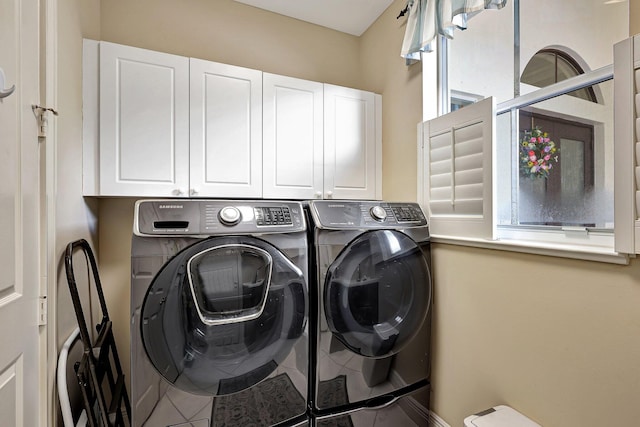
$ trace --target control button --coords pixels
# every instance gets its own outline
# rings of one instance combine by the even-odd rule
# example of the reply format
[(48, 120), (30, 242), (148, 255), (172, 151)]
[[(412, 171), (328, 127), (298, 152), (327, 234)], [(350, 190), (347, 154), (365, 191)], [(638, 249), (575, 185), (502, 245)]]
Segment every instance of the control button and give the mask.
[(258, 226), (289, 225), (293, 224), (290, 211), (288, 207), (262, 207), (258, 208), (255, 208), (257, 223)]
[(424, 221), (424, 216), (420, 210), (412, 206), (393, 206), (392, 209), (393, 213), (399, 222), (420, 222)]
[(241, 219), (241, 214), (239, 210), (235, 207), (231, 206), (228, 206), (221, 209), (218, 215), (219, 219), (222, 224), (230, 226), (238, 223)]
[(383, 221), (387, 218), (387, 213), (385, 209), (378, 205), (376, 205), (370, 209), (370, 213), (373, 219), (374, 219), (378, 221)]

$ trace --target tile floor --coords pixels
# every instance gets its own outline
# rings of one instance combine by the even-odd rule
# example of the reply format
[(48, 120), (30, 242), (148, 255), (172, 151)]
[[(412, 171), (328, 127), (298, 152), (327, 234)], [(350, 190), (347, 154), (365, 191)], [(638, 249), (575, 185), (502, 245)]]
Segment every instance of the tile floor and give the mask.
[[(213, 397), (199, 396), (184, 392), (174, 387), (165, 387), (161, 397), (149, 417), (142, 425), (146, 427), (209, 427), (213, 404)], [(302, 396), (306, 398), (307, 383), (306, 374), (306, 365), (302, 373), (298, 368), (298, 363), (295, 349), (269, 377), (274, 377), (282, 373), (287, 373)]]
[(181, 391), (173, 387), (169, 387), (158, 403), (148, 419), (143, 425), (147, 427), (172, 426), (209, 427), (213, 401), (211, 397), (197, 396)]
[[(173, 387), (163, 387), (162, 395), (151, 415), (142, 426), (147, 427), (209, 427), (213, 403), (213, 399), (209, 397), (197, 396), (179, 390)], [(385, 381), (373, 387), (367, 385), (361, 373), (363, 359), (345, 349), (336, 351), (335, 342), (333, 351), (330, 351), (330, 333), (324, 332), (321, 341), (319, 359), (319, 374), (322, 381), (332, 379), (339, 375), (347, 375), (347, 392), (351, 401), (360, 400), (384, 394), (394, 389), (393, 385), (389, 381)], [(349, 414), (354, 427), (395, 427), (399, 426), (408, 427), (418, 425), (408, 417), (400, 405), (397, 403), (378, 410), (360, 410)], [(295, 386), (303, 397), (306, 397), (307, 379), (304, 364), (297, 357), (294, 349), (280, 366), (274, 371), (270, 377), (274, 377), (282, 373), (288, 374)]]

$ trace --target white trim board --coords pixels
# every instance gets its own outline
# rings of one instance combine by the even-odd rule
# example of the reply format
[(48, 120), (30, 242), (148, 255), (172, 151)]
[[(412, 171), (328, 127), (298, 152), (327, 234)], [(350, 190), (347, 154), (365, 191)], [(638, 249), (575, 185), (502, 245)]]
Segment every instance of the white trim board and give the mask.
[(429, 426), (432, 427), (449, 427), (451, 426), (447, 423), (441, 418), (436, 414), (434, 412), (430, 412), (429, 419)]

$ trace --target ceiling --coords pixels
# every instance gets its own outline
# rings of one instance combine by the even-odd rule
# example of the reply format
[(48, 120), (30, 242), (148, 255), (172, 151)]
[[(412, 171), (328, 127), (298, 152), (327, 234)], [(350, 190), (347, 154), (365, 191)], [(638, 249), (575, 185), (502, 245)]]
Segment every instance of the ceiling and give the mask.
[(356, 36), (362, 35), (366, 30), (389, 6), (394, 0), (235, 0), (235, 1), (283, 15), (319, 25)]

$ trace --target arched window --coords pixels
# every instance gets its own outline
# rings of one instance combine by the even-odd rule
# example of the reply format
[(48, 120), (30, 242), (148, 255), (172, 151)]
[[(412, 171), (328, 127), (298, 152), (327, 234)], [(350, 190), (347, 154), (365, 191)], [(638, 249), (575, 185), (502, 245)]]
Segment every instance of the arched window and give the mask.
[[(593, 122), (556, 114), (552, 111), (539, 110), (534, 107), (527, 107), (519, 111), (519, 127), (522, 134), (535, 128), (543, 129), (555, 143), (558, 150), (559, 157), (553, 165), (553, 171), (543, 180), (521, 180), (519, 184), (520, 193), (519, 224), (595, 227), (595, 222), (574, 212), (574, 208), (591, 194), (595, 185), (595, 130)], [(565, 52), (557, 49), (544, 49), (537, 52), (530, 60), (521, 76), (521, 82), (542, 88), (585, 73), (584, 70), (575, 59)], [(592, 85), (566, 94), (589, 102), (598, 103), (598, 94)]]
[[(575, 59), (565, 52), (557, 49), (542, 49), (533, 56), (526, 66), (523, 72), (520, 81), (524, 83), (541, 88), (567, 79), (584, 73), (584, 71)], [(598, 102), (596, 94), (592, 87), (588, 87), (568, 93), (568, 95), (574, 96), (594, 103)]]

